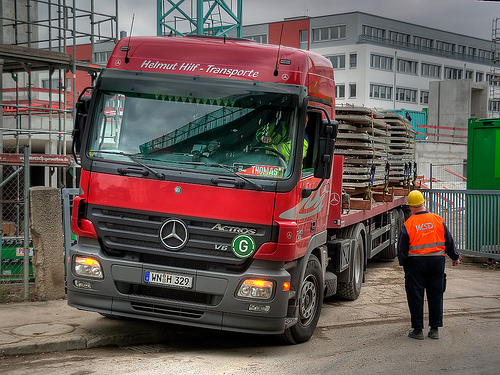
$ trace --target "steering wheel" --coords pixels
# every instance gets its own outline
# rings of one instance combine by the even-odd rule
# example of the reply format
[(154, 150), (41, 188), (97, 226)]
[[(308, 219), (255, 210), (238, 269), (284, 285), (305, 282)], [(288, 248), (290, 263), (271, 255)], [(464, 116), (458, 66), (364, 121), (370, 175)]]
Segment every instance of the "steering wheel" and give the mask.
[(282, 164), (281, 166), (285, 168), (287, 167), (287, 163), (286, 158), (282, 153), (271, 147), (252, 147), (248, 150), (250, 151), (267, 153), (269, 152), (274, 154), (278, 156)]

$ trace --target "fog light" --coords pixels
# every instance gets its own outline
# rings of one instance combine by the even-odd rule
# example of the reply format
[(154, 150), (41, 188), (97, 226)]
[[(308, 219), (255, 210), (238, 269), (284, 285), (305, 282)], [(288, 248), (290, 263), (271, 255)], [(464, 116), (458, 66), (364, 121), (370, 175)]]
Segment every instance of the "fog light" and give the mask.
[(253, 298), (260, 299), (267, 299), (271, 298), (273, 291), (273, 283), (272, 281), (257, 279), (247, 279), (242, 282), (236, 295), (239, 297)]
[(249, 306), (249, 311), (260, 312), (269, 312), (270, 310), (270, 306), (268, 305), (258, 305), (252, 304), (250, 305)]
[(99, 261), (93, 258), (85, 257), (80, 257), (76, 256), (74, 260), (74, 271), (76, 275), (95, 278), (103, 279), (103, 274), (102, 269)]
[(74, 285), (79, 288), (87, 289), (91, 289), (91, 283), (89, 282), (77, 280), (74, 280)]

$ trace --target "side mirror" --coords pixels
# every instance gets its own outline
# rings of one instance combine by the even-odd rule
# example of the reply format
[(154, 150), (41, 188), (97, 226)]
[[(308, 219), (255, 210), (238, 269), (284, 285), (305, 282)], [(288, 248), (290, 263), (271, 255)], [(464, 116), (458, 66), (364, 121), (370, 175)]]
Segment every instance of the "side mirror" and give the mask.
[(319, 178), (326, 179), (330, 178), (331, 174), (335, 141), (338, 133), (338, 122), (334, 120), (332, 121), (328, 119), (323, 119), (320, 127), (318, 143), (318, 155), (314, 170), (314, 177)]
[(72, 152), (76, 162), (77, 158), (76, 153), (80, 152), (81, 144), (81, 137), (83, 134), (85, 128), (90, 106), (91, 97), (83, 95), (89, 90), (93, 87), (87, 87), (82, 93), (79, 98), (76, 104), (76, 113), (74, 127), (72, 134), (73, 139)]

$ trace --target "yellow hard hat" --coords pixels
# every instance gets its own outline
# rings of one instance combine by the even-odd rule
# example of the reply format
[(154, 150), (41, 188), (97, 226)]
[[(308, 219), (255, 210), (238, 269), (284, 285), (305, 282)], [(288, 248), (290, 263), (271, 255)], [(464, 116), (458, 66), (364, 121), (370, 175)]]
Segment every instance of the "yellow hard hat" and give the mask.
[(410, 192), (408, 196), (408, 205), (411, 206), (416, 207), (414, 206), (419, 206), (425, 203), (425, 200), (421, 192), (417, 190), (414, 190)]

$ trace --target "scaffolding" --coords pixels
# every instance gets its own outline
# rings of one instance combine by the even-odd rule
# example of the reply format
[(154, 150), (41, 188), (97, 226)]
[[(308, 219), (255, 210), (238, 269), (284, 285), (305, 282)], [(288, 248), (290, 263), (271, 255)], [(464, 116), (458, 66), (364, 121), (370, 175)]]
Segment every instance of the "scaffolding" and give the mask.
[(489, 80), (489, 103), (488, 107), (489, 113), (489, 117), (500, 117), (500, 18), (495, 18), (492, 22), (491, 54), (491, 58)]
[[(109, 42), (116, 44), (118, 37), (118, 24), (117, 20), (118, 0), (115, 0), (114, 10), (112, 4), (103, 5), (100, 1), (100, 7), (96, 9), (96, 0), (78, 1), (78, 8), (75, 0), (3, 0), (0, 15), (3, 27), (0, 33), (0, 71), (3, 75), (1, 97), (2, 118), (0, 122), (2, 137), (0, 152), (18, 152), (25, 142), (31, 149), (39, 153), (54, 155), (66, 155), (66, 147), (72, 127), (72, 118), (74, 114), (78, 88), (77, 73), (83, 77), (89, 76), (92, 82), (101, 68), (94, 64), (94, 46), (98, 43)], [(90, 46), (90, 52), (83, 60), (79, 55), (79, 50), (82, 45)], [(64, 185), (64, 174), (59, 173), (58, 185)]]
[(24, 299), (28, 299), (27, 291), (28, 275), (28, 258), (19, 255), (20, 249), (27, 255), (30, 244), (28, 207), (29, 186), (40, 185), (59, 187), (77, 187), (75, 162), (69, 152), (77, 92), (86, 81), (91, 85), (101, 68), (94, 61), (95, 47), (103, 43), (116, 44), (118, 37), (118, 0), (105, 2), (93, 0), (77, 0), (0, 0), (0, 120), (0, 301), (6, 288), (24, 280)]

